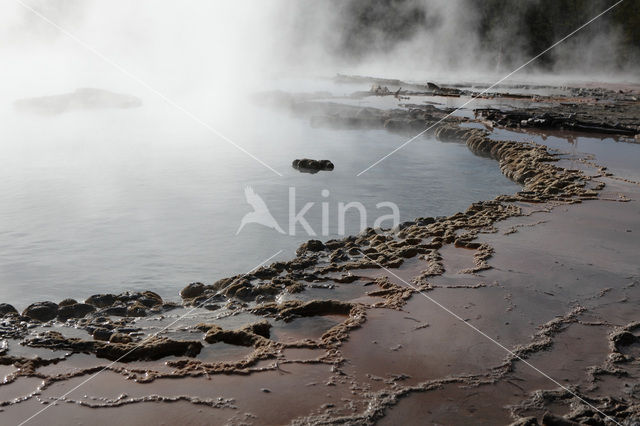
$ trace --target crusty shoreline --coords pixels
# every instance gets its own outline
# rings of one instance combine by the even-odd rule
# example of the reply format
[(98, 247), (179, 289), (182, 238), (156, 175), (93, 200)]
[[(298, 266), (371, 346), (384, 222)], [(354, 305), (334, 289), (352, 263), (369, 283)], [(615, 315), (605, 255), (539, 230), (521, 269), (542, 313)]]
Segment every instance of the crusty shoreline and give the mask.
[[(130, 370), (115, 367), (113, 371), (134, 376), (139, 381), (151, 382), (160, 377), (193, 377), (223, 373), (245, 374), (265, 370), (258, 364), (265, 360), (276, 359), (283, 350), (293, 348), (323, 349), (327, 355), (315, 361), (335, 367), (338, 375), (344, 359), (340, 351), (341, 344), (349, 339), (349, 333), (366, 322), (368, 310), (374, 308), (401, 309), (416, 292), (431, 290), (430, 278), (443, 274), (439, 250), (448, 245), (474, 250), (474, 266), (466, 272), (473, 274), (492, 268), (488, 261), (494, 252), (492, 246), (477, 241), (478, 234), (493, 231), (497, 222), (525, 214), (521, 205), (552, 203), (566, 205), (596, 199), (606, 185), (598, 179), (610, 174), (602, 167), (592, 174), (557, 166), (558, 159), (544, 147), (531, 143), (492, 140), (485, 130), (462, 128), (453, 122), (436, 128), (435, 136), (442, 140), (464, 142), (472, 152), (498, 160), (502, 173), (524, 187), (518, 193), (472, 204), (466, 211), (443, 218), (421, 218), (402, 224), (400, 229), (387, 231), (368, 229), (358, 235), (325, 242), (310, 240), (299, 248), (294, 259), (286, 262), (276, 262), (252, 272), (222, 279), (210, 285), (192, 283), (181, 291), (182, 306), (200, 306), (213, 311), (223, 308), (239, 310), (263, 317), (289, 321), (296, 318), (329, 315), (343, 315), (344, 320), (323, 334), (320, 339), (281, 343), (271, 339), (269, 322), (259, 321), (231, 331), (212, 324), (197, 324), (192, 327), (203, 334), (201, 338), (187, 341), (157, 336), (145, 341), (133, 331), (133, 319), (168, 312), (179, 307), (178, 303), (166, 302), (153, 292), (124, 293), (119, 295), (93, 295), (82, 304), (69, 300), (59, 304), (44, 302), (30, 306), (21, 315), (2, 304), (3, 324), (2, 333), (5, 338), (24, 339), (23, 344), (30, 347), (92, 353), (101, 358), (124, 361), (153, 360), (172, 355), (187, 357), (166, 362), (173, 371), (165, 373)], [(407, 260), (416, 257), (426, 262), (426, 267), (413, 281), (418, 290), (403, 287), (384, 279), (371, 280), (377, 289), (367, 294), (380, 300), (375, 306), (334, 300), (288, 301), (279, 304), (275, 298), (282, 293), (297, 294), (313, 283), (348, 283), (369, 278), (357, 274), (361, 270), (399, 267)], [(379, 394), (373, 411), (343, 418), (319, 415), (299, 422), (340, 422), (371, 423), (382, 416), (385, 408), (395, 404), (400, 396), (413, 392), (420, 392), (444, 385), (443, 381), (431, 381), (410, 387), (402, 387), (396, 392)], [(38, 368), (58, 361), (11, 356), (0, 349), (0, 365), (16, 365), (20, 369), (8, 381), (14, 381), (21, 377), (41, 377), (44, 381), (38, 393), (57, 382), (92, 373), (87, 369), (54, 378), (38, 374)], [(202, 340), (210, 345), (219, 342), (251, 348), (252, 354), (236, 362), (208, 362), (193, 358), (203, 347)], [(57, 319), (88, 331), (94, 340), (65, 337), (57, 331), (46, 331), (36, 337), (26, 337), (30, 326)], [(516, 358), (509, 357), (501, 368), (492, 370), (488, 375), (444, 380), (448, 383), (472, 383), (494, 380), (511, 369)], [(545, 349), (550, 337), (543, 332), (529, 345), (516, 350), (519, 355), (525, 356)], [(632, 324), (611, 338), (613, 347), (633, 343), (634, 339), (623, 333), (636, 328)], [(621, 405), (614, 415), (622, 419), (639, 411), (637, 406)], [(119, 332), (127, 327), (132, 328), (133, 333)], [(549, 334), (554, 334), (554, 323), (550, 323)], [(569, 313), (565, 320), (570, 321), (576, 314)], [(627, 339), (615, 337), (622, 333)]]

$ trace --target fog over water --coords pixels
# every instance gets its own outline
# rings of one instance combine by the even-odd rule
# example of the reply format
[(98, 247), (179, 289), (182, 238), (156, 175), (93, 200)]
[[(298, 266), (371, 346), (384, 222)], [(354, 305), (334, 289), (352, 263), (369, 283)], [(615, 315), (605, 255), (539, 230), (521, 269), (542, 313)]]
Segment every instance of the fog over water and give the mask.
[[(256, 92), (279, 89), (295, 92), (328, 91), (339, 95), (369, 88), (361, 85), (335, 85), (329, 78), (337, 72), (371, 74), (418, 80), (457, 75), (489, 80), (496, 67), (484, 64), (471, 76), (462, 65), (443, 61), (449, 48), (462, 60), (474, 47), (471, 35), (450, 32), (466, 26), (471, 17), (459, 15), (444, 2), (433, 3), (452, 27), (444, 26), (427, 37), (420, 31), (378, 55), (364, 55), (357, 61), (335, 52), (344, 24), (337, 26), (340, 8), (273, 1), (196, 2), (120, 1), (102, 2), (68, 1), (24, 1), (70, 33), (71, 37), (16, 2), (4, 2), (0, 7), (0, 54), (3, 59), (0, 74), (0, 218), (0, 300), (21, 307), (34, 300), (82, 298), (94, 293), (149, 289), (174, 298), (185, 283), (192, 281), (210, 282), (231, 274), (246, 272), (281, 249), (280, 260), (292, 257), (297, 246), (311, 237), (299, 226), (292, 237), (252, 223), (235, 236), (242, 216), (252, 210), (245, 200), (244, 189), (249, 184), (265, 201), (277, 221), (287, 230), (290, 187), (295, 187), (297, 210), (308, 201), (315, 203), (305, 218), (320, 234), (323, 202), (329, 205), (330, 232), (319, 239), (337, 237), (337, 204), (359, 201), (367, 208), (369, 226), (378, 215), (390, 212), (376, 208), (377, 203), (389, 201), (398, 204), (402, 220), (455, 213), (475, 201), (518, 190), (516, 186), (501, 175), (496, 162), (472, 155), (465, 146), (421, 138), (357, 179), (355, 175), (405, 141), (406, 137), (376, 130), (335, 130), (316, 128), (286, 112), (258, 106), (251, 101)], [(92, 109), (82, 106), (52, 113), (15, 108), (15, 100), (72, 93), (79, 88), (94, 88), (136, 97), (142, 105), (125, 108)], [(310, 175), (292, 170), (291, 160), (303, 157), (333, 160), (335, 171)], [(284, 176), (279, 176), (211, 131), (209, 125)], [(347, 216), (348, 234), (360, 230), (356, 212)], [(421, 33), (425, 44), (420, 50), (415, 43)], [(444, 39), (458, 43), (437, 48)], [(313, 14), (314, 26), (305, 25)]]

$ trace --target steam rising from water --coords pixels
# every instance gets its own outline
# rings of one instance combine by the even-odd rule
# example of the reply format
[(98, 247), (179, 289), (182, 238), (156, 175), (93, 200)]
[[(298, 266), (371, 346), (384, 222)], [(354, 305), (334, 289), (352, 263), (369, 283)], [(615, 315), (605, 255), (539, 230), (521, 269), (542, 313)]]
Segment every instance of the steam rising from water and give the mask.
[[(216, 113), (222, 113), (244, 92), (267, 87), (274, 77), (295, 74), (332, 76), (336, 71), (412, 79), (464, 78), (477, 80), (505, 74), (531, 57), (538, 47), (525, 45), (524, 21), (533, 19), (530, 8), (544, 1), (476, 3), (466, 0), (286, 1), (282, 0), (197, 2), (137, 1), (25, 0), (28, 4), (100, 52), (170, 97), (194, 97), (205, 108), (217, 107)], [(7, 1), (0, 4), (0, 35), (5, 42), (0, 48), (4, 60), (0, 93), (17, 97), (37, 96), (72, 90), (78, 87), (99, 87), (137, 94), (144, 90), (137, 84), (16, 2)], [(583, 79), (608, 76), (614, 68), (622, 79), (633, 77), (635, 49), (621, 59), (622, 27), (611, 24), (609, 15), (555, 51), (546, 61), (547, 68)], [(543, 19), (538, 26), (541, 35), (534, 38), (543, 49), (573, 29), (555, 28)], [(602, 0), (583, 7), (584, 21), (612, 3)]]
[[(44, 0), (26, 0), (31, 6), (127, 71), (114, 67), (19, 4), (8, 0), (0, 3), (0, 54), (3, 60), (0, 72), (0, 191), (8, 201), (0, 205), (0, 251), (4, 262), (0, 267), (1, 282), (25, 284), (3, 292), (5, 300), (33, 299), (32, 293), (55, 299), (63, 287), (65, 295), (86, 296), (97, 288), (148, 288), (174, 294), (176, 286), (192, 280), (208, 281), (245, 271), (273, 254), (273, 234), (258, 229), (233, 237), (246, 211), (242, 187), (250, 183), (273, 205), (282, 209), (277, 219), (283, 223), (287, 207), (279, 196), (290, 183), (314, 201), (322, 188), (331, 188), (332, 206), (341, 200), (398, 201), (404, 218), (453, 213), (473, 200), (513, 192), (512, 184), (462, 147), (447, 145), (409, 146), (359, 182), (354, 175), (405, 141), (404, 137), (383, 132), (338, 132), (314, 128), (278, 113), (250, 106), (246, 95), (279, 87), (292, 91), (335, 90), (343, 93), (367, 87), (342, 88), (299, 77), (332, 77), (337, 71), (417, 80), (490, 79), (497, 71), (493, 46), (484, 46), (478, 37), (478, 16), (466, 2), (410, 1), (375, 2), (370, 25), (361, 26), (364, 7), (361, 1), (340, 2), (252, 0), (204, 2)], [(62, 99), (84, 87), (141, 98), (142, 108), (85, 112), (74, 109), (47, 117), (24, 114), (13, 106), (15, 100), (29, 98)], [(164, 101), (126, 73), (134, 75), (285, 174), (284, 181)], [(290, 168), (291, 160), (307, 156), (342, 161), (333, 172), (311, 182)], [(290, 248), (308, 238), (302, 235), (298, 241), (282, 241)], [(424, 199), (414, 195), (425, 191), (424, 181), (430, 182)], [(452, 165), (466, 172), (454, 174)]]

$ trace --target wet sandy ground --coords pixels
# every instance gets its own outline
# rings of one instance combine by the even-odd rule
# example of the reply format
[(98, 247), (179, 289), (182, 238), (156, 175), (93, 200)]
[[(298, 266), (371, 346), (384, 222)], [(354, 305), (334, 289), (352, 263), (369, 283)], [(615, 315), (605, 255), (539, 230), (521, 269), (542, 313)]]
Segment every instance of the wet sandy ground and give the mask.
[[(430, 295), (508, 348), (527, 343), (540, 325), (566, 315), (578, 306), (586, 309), (566, 324), (553, 336), (551, 348), (528, 356), (527, 361), (565, 386), (580, 390), (581, 395), (597, 397), (608, 396), (637, 398), (638, 363), (630, 364), (627, 377), (613, 379), (608, 376), (593, 378), (590, 374), (591, 369), (604, 364), (610, 352), (608, 335), (613, 329), (639, 320), (640, 278), (638, 230), (640, 207), (636, 201), (626, 203), (587, 201), (582, 204), (555, 208), (554, 213), (539, 213), (527, 218), (513, 218), (499, 225), (500, 233), (482, 237), (497, 250), (490, 263), (495, 269), (482, 272), (482, 279), (489, 286), (476, 289), (434, 289)], [(560, 415), (568, 412), (568, 404), (546, 404), (526, 410), (518, 406), (538, 391), (559, 389), (556, 384), (520, 361), (515, 361), (512, 372), (494, 383), (476, 387), (450, 385), (437, 390), (409, 395), (390, 410), (380, 424), (396, 424), (412, 419), (420, 419), (429, 424), (504, 424), (514, 420), (511, 413), (541, 416), (548, 409)], [(447, 364), (469, 361), (470, 367), (455, 369), (456, 373), (473, 373), (498, 364), (505, 353), (487, 339), (478, 342), (476, 331), (467, 329), (448, 315), (429, 326), (432, 344), (426, 353), (434, 352)], [(416, 299), (407, 304), (415, 310), (410, 315), (421, 320), (438, 309), (431, 301)], [(636, 200), (640, 192), (635, 186), (610, 182), (604, 194), (615, 195), (622, 193)], [(447, 286), (455, 283), (474, 284), (481, 277), (467, 278), (452, 274), (432, 281)], [(453, 335), (457, 344), (448, 350), (432, 343), (446, 341), (446, 335)], [(503, 232), (519, 225), (517, 232), (504, 236)], [(412, 339), (405, 339), (405, 349), (412, 347)], [(437, 336), (437, 328), (445, 335)]]
[[(445, 273), (428, 278), (430, 286), (394, 305), (379, 292), (374, 278), (409, 289), (414, 278), (429, 265), (415, 256), (396, 269), (361, 269), (355, 282), (309, 287), (302, 293), (280, 295), (280, 300), (336, 300), (360, 304), (366, 312), (354, 327), (340, 328), (355, 315), (329, 313), (285, 321), (270, 317), (270, 339), (284, 345), (272, 347), (276, 354), (248, 366), (217, 373), (197, 366), (174, 375), (182, 357), (168, 357), (161, 360), (114, 363), (87, 354), (20, 347), (9, 341), (10, 352), (60, 358), (57, 363), (37, 367), (34, 375), (15, 377), (16, 366), (0, 366), (5, 381), (0, 386), (1, 424), (19, 424), (50, 405), (26, 424), (371, 424), (508, 424), (531, 415), (540, 420), (547, 411), (560, 416), (596, 408), (607, 412), (613, 398), (629, 405), (640, 403), (640, 339), (616, 340), (615, 335), (625, 330), (638, 334), (633, 323), (640, 321), (640, 184), (618, 180), (616, 176), (598, 178), (607, 185), (597, 199), (577, 203), (519, 203), (525, 214), (495, 223), (493, 232), (480, 233), (478, 239), (495, 249), (487, 270), (473, 273), (475, 250), (447, 244), (439, 250)], [(164, 334), (202, 340), (193, 325), (208, 321), (229, 330), (265, 318), (246, 312), (228, 317), (201, 308)], [(260, 348), (220, 342), (206, 345), (194, 360), (207, 364), (230, 365), (249, 356)], [(162, 321), (137, 320), (148, 334), (185, 313), (184, 308), (165, 313)], [(559, 166), (581, 168), (590, 174), (597, 170), (574, 160), (560, 162)], [(346, 338), (328, 339), (327, 335), (338, 329), (346, 332)]]

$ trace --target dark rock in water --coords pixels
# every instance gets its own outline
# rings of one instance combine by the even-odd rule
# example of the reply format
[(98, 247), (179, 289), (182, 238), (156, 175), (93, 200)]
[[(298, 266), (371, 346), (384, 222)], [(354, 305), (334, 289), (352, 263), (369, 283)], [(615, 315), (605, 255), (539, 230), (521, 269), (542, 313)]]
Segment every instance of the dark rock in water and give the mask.
[(351, 303), (333, 300), (313, 300), (306, 302), (294, 300), (290, 300), (280, 304), (273, 303), (257, 306), (251, 312), (258, 315), (273, 315), (278, 318), (289, 321), (297, 317), (308, 317), (322, 315), (330, 315), (334, 314), (343, 315), (348, 315), (355, 305)]
[(411, 226), (416, 224), (416, 222), (414, 221), (406, 221), (398, 224), (395, 230), (396, 231), (400, 231)]
[(548, 412), (546, 412), (543, 417), (542, 421), (543, 425), (548, 426), (579, 426), (583, 423), (578, 423), (553, 414)]
[(25, 345), (31, 347), (37, 347), (78, 352), (90, 352), (101, 358), (105, 358), (114, 361), (127, 362), (145, 360), (156, 360), (168, 356), (196, 356), (201, 350), (203, 346), (200, 341), (177, 341), (157, 336), (149, 338), (139, 343), (131, 342), (125, 343), (132, 337), (117, 332), (110, 336), (110, 342), (98, 340), (85, 340), (78, 338), (68, 338), (55, 331), (48, 331), (39, 336), (24, 340)]
[(139, 297), (137, 298), (137, 302), (143, 305), (148, 308), (156, 307), (157, 306), (162, 306), (163, 302), (162, 298), (158, 294), (151, 291), (144, 291), (146, 292), (139, 293)]
[(93, 332), (93, 338), (96, 340), (109, 341), (111, 337), (114, 332), (105, 328), (96, 328)]
[(626, 346), (630, 345), (640, 339), (632, 333), (625, 330), (614, 334), (610, 336), (611, 341), (612, 340), (616, 347)]
[(4, 303), (0, 303), (0, 318), (10, 314), (17, 314), (18, 312), (12, 305)]
[(249, 280), (242, 278), (238, 278), (231, 283), (224, 291), (223, 294), (227, 297), (235, 297), (244, 300), (248, 301), (253, 299), (256, 295), (255, 293), (256, 289), (252, 285)]
[(277, 269), (270, 266), (263, 266), (253, 271), (251, 274), (253, 277), (261, 279), (269, 279), (274, 277), (278, 275), (279, 273)]
[(68, 298), (63, 300), (58, 304), (60, 308), (61, 307), (73, 305), (79, 303), (74, 299)]
[(96, 311), (96, 308), (92, 305), (84, 303), (76, 303), (76, 304), (61, 306), (58, 310), (57, 316), (59, 320), (64, 321), (70, 318), (83, 318), (88, 314)]
[(509, 426), (539, 426), (539, 424), (536, 417), (531, 416), (529, 417), (522, 418), (510, 424)]
[(114, 304), (116, 300), (116, 296), (113, 294), (96, 294), (98, 295), (93, 295), (86, 299), (84, 303), (90, 304), (98, 308), (103, 308), (108, 307)]
[(138, 328), (134, 327), (119, 327), (115, 329), (115, 332), (119, 333), (126, 334), (136, 333), (142, 331)]
[(580, 131), (578, 132), (627, 135), (632, 137), (639, 133), (636, 125), (631, 123), (622, 123), (606, 116), (598, 117), (593, 110), (589, 110), (582, 106), (577, 116), (572, 107), (571, 112), (566, 110), (555, 111), (538, 109), (534, 110), (512, 110), (504, 111), (493, 108), (482, 108), (473, 110), (475, 115), (491, 122), (496, 126), (524, 128), (554, 129)]
[(405, 247), (400, 250), (398, 254), (402, 257), (406, 258), (410, 258), (415, 256), (419, 253), (416, 247)]
[(304, 243), (297, 249), (296, 254), (300, 255), (308, 251), (311, 252), (316, 252), (321, 251), (325, 249), (325, 246), (321, 241), (317, 240), (310, 240)]
[(182, 306), (182, 305), (175, 302), (166, 302), (165, 304), (164, 302), (161, 308), (163, 312), (166, 312), (171, 310), (176, 309)]
[(343, 247), (344, 243), (343, 241), (332, 239), (333, 240), (328, 240), (325, 244), (325, 245), (328, 249), (333, 250)]
[(116, 93), (105, 90), (93, 88), (81, 88), (69, 93), (16, 100), (13, 105), (19, 110), (38, 114), (53, 115), (71, 111), (84, 110), (91, 110), (111, 108), (123, 109), (139, 107), (143, 104), (140, 99), (134, 96)]
[(111, 343), (128, 343), (132, 342), (133, 339), (128, 335), (121, 333), (114, 333), (110, 336), (109, 341)]
[(245, 327), (245, 329), (250, 331), (257, 335), (262, 337), (269, 338), (270, 334), (271, 324), (266, 321), (261, 321), (259, 322), (253, 323)]
[(143, 309), (148, 308), (161, 307), (163, 303), (161, 296), (151, 291), (145, 291), (143, 292), (125, 292), (115, 296), (115, 303), (120, 304), (124, 304), (130, 308), (133, 306), (137, 306)]
[(356, 275), (343, 275), (337, 278), (334, 278), (334, 281), (338, 283), (351, 283), (361, 278), (360, 276)]
[(143, 317), (147, 315), (146, 311), (145, 306), (138, 302), (137, 302), (127, 308), (127, 316), (134, 317)]
[(328, 160), (316, 160), (304, 158), (302, 159), (297, 159), (292, 162), (292, 167), (302, 172), (306, 173), (310, 173), (314, 174), (320, 171), (331, 171), (335, 168), (332, 162)]
[(341, 249), (335, 249), (331, 254), (329, 258), (331, 262), (340, 262), (349, 260), (349, 257), (345, 251)]
[(30, 305), (24, 310), (22, 315), (43, 322), (51, 320), (55, 318), (57, 314), (58, 310), (58, 304), (48, 301), (44, 302), (38, 302)]
[(255, 323), (249, 324), (242, 328), (237, 330), (226, 330), (214, 324), (199, 324), (195, 328), (206, 332), (205, 339), (206, 342), (212, 344), (219, 342), (223, 342), (228, 344), (240, 346), (256, 346), (264, 343), (269, 338), (271, 325), (268, 321), (263, 321)]
[(426, 217), (424, 218), (418, 218), (416, 222), (417, 224), (421, 226), (425, 226), (436, 222), (435, 218), (431, 217)]
[(189, 284), (179, 292), (182, 299), (189, 299), (197, 297), (204, 293), (205, 287), (204, 289), (204, 284), (199, 282)]
[(147, 340), (142, 345), (134, 343), (112, 343), (96, 342), (95, 351), (96, 356), (112, 360), (117, 360), (123, 362), (128, 362), (142, 360), (155, 360), (170, 356), (183, 356), (194, 357), (199, 354), (203, 346), (201, 342), (197, 341), (176, 341), (160, 337), (155, 337)]
[(120, 305), (116, 306), (112, 306), (104, 309), (98, 312), (102, 315), (109, 316), (118, 316), (123, 317), (127, 316), (127, 307), (123, 305)]

